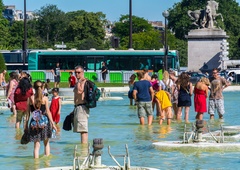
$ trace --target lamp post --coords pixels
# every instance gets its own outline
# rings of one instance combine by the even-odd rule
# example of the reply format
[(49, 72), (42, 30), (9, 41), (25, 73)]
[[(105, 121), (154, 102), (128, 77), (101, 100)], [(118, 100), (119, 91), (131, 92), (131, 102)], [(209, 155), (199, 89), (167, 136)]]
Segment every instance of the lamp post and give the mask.
[(132, 0), (129, 0), (129, 48), (132, 48)]
[(167, 38), (167, 19), (169, 15), (169, 13), (166, 9), (162, 14), (165, 19), (165, 27), (164, 42), (164, 52), (165, 50), (164, 54), (165, 52), (164, 59), (164, 69), (167, 70), (168, 70), (168, 61), (167, 56), (168, 58), (168, 53)]
[(24, 38), (22, 46), (24, 47), (22, 47), (23, 51), (23, 64), (24, 66), (26, 61), (27, 49), (26, 51), (27, 47), (27, 22), (26, 7), (26, 0), (24, 0)]

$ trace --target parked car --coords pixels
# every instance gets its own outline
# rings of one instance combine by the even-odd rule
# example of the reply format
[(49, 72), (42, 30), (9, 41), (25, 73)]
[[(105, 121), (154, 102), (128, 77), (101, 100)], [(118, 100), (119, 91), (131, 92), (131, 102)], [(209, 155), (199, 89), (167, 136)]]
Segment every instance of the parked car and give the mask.
[(188, 72), (188, 73), (190, 77), (190, 81), (192, 84), (196, 84), (202, 77), (207, 77), (207, 75), (201, 73), (195, 72)]

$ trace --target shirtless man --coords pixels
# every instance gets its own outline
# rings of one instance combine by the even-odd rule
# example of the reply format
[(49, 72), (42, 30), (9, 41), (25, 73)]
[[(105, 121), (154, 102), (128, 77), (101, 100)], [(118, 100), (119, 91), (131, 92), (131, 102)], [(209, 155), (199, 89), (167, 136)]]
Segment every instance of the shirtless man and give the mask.
[(75, 86), (73, 91), (74, 93), (74, 102), (75, 106), (74, 113), (74, 125), (73, 132), (76, 132), (81, 134), (81, 143), (83, 143), (87, 144), (88, 142), (88, 124), (89, 110), (86, 106), (86, 102), (84, 99), (84, 87), (86, 80), (84, 77), (84, 70), (82, 66), (76, 66), (75, 69), (75, 74), (77, 79), (76, 86)]
[(0, 86), (3, 87), (4, 87), (6, 83), (5, 78), (5, 76), (7, 72), (8, 71), (4, 70), (0, 73)]

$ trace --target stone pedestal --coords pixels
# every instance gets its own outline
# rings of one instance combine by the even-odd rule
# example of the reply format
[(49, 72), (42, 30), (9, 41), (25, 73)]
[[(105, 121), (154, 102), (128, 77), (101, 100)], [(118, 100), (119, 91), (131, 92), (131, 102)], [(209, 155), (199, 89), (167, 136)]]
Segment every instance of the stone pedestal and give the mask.
[(195, 30), (191, 30), (186, 37), (188, 40), (188, 70), (191, 71), (198, 71), (196, 72), (202, 71), (203, 73), (211, 71), (214, 68), (220, 68), (222, 67), (220, 55), (221, 53), (221, 43), (223, 39), (227, 39), (228, 37), (226, 34), (226, 32), (220, 29), (197, 29)]

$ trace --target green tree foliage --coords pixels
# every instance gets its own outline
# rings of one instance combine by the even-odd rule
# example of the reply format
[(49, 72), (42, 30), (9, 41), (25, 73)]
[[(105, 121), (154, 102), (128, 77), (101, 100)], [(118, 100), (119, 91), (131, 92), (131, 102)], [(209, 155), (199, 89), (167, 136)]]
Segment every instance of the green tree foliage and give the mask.
[(10, 35), (9, 42), (9, 46), (10, 46), (14, 49), (20, 49), (22, 48), (22, 44), (24, 32), (24, 25), (23, 21), (15, 21), (15, 23), (14, 21), (10, 27), (9, 26)]
[(58, 9), (56, 5), (46, 5), (48, 6), (41, 7), (41, 9), (35, 12), (38, 17), (37, 20), (38, 20), (37, 25), (37, 29), (39, 33), (39, 35), (46, 43), (51, 44), (53, 45), (54, 43), (59, 41), (63, 41), (63, 37), (64, 29), (66, 26), (66, 20), (65, 13), (59, 9)]
[[(116, 22), (114, 28), (113, 26), (112, 33), (113, 33), (117, 36), (121, 38), (119, 39), (129, 36), (129, 15), (122, 15), (119, 20), (119, 22)], [(148, 21), (143, 18), (138, 17), (136, 16), (132, 16), (132, 32), (133, 34), (143, 32), (147, 32), (154, 29), (153, 28), (148, 22)]]
[(2, 13), (4, 9), (4, 6), (2, 0), (0, 0), (0, 36), (1, 34), (0, 39), (0, 49), (6, 49), (8, 48), (8, 44), (9, 40), (8, 39), (10, 35), (9, 34), (8, 25), (9, 27), (9, 22), (3, 17)]
[[(152, 30), (145, 32), (135, 33), (132, 35), (133, 43), (133, 48), (137, 50), (150, 50), (162, 48), (163, 46), (162, 42), (160, 40), (162, 35), (160, 31), (156, 30)], [(122, 40), (122, 49), (127, 49), (128, 47), (129, 38), (128, 37), (124, 37)]]
[(67, 21), (67, 25), (66, 29), (64, 33), (64, 38), (70, 48), (76, 48), (84, 50), (87, 50), (91, 48), (101, 49), (103, 48), (105, 33), (104, 27), (104, 23), (106, 22), (105, 16), (106, 15), (101, 12), (94, 13), (92, 12), (88, 12), (81, 10), (82, 11), (77, 11), (66, 13)]
[(4, 58), (2, 54), (0, 52), (0, 72), (2, 73), (3, 70), (7, 70), (7, 67), (6, 67)]

